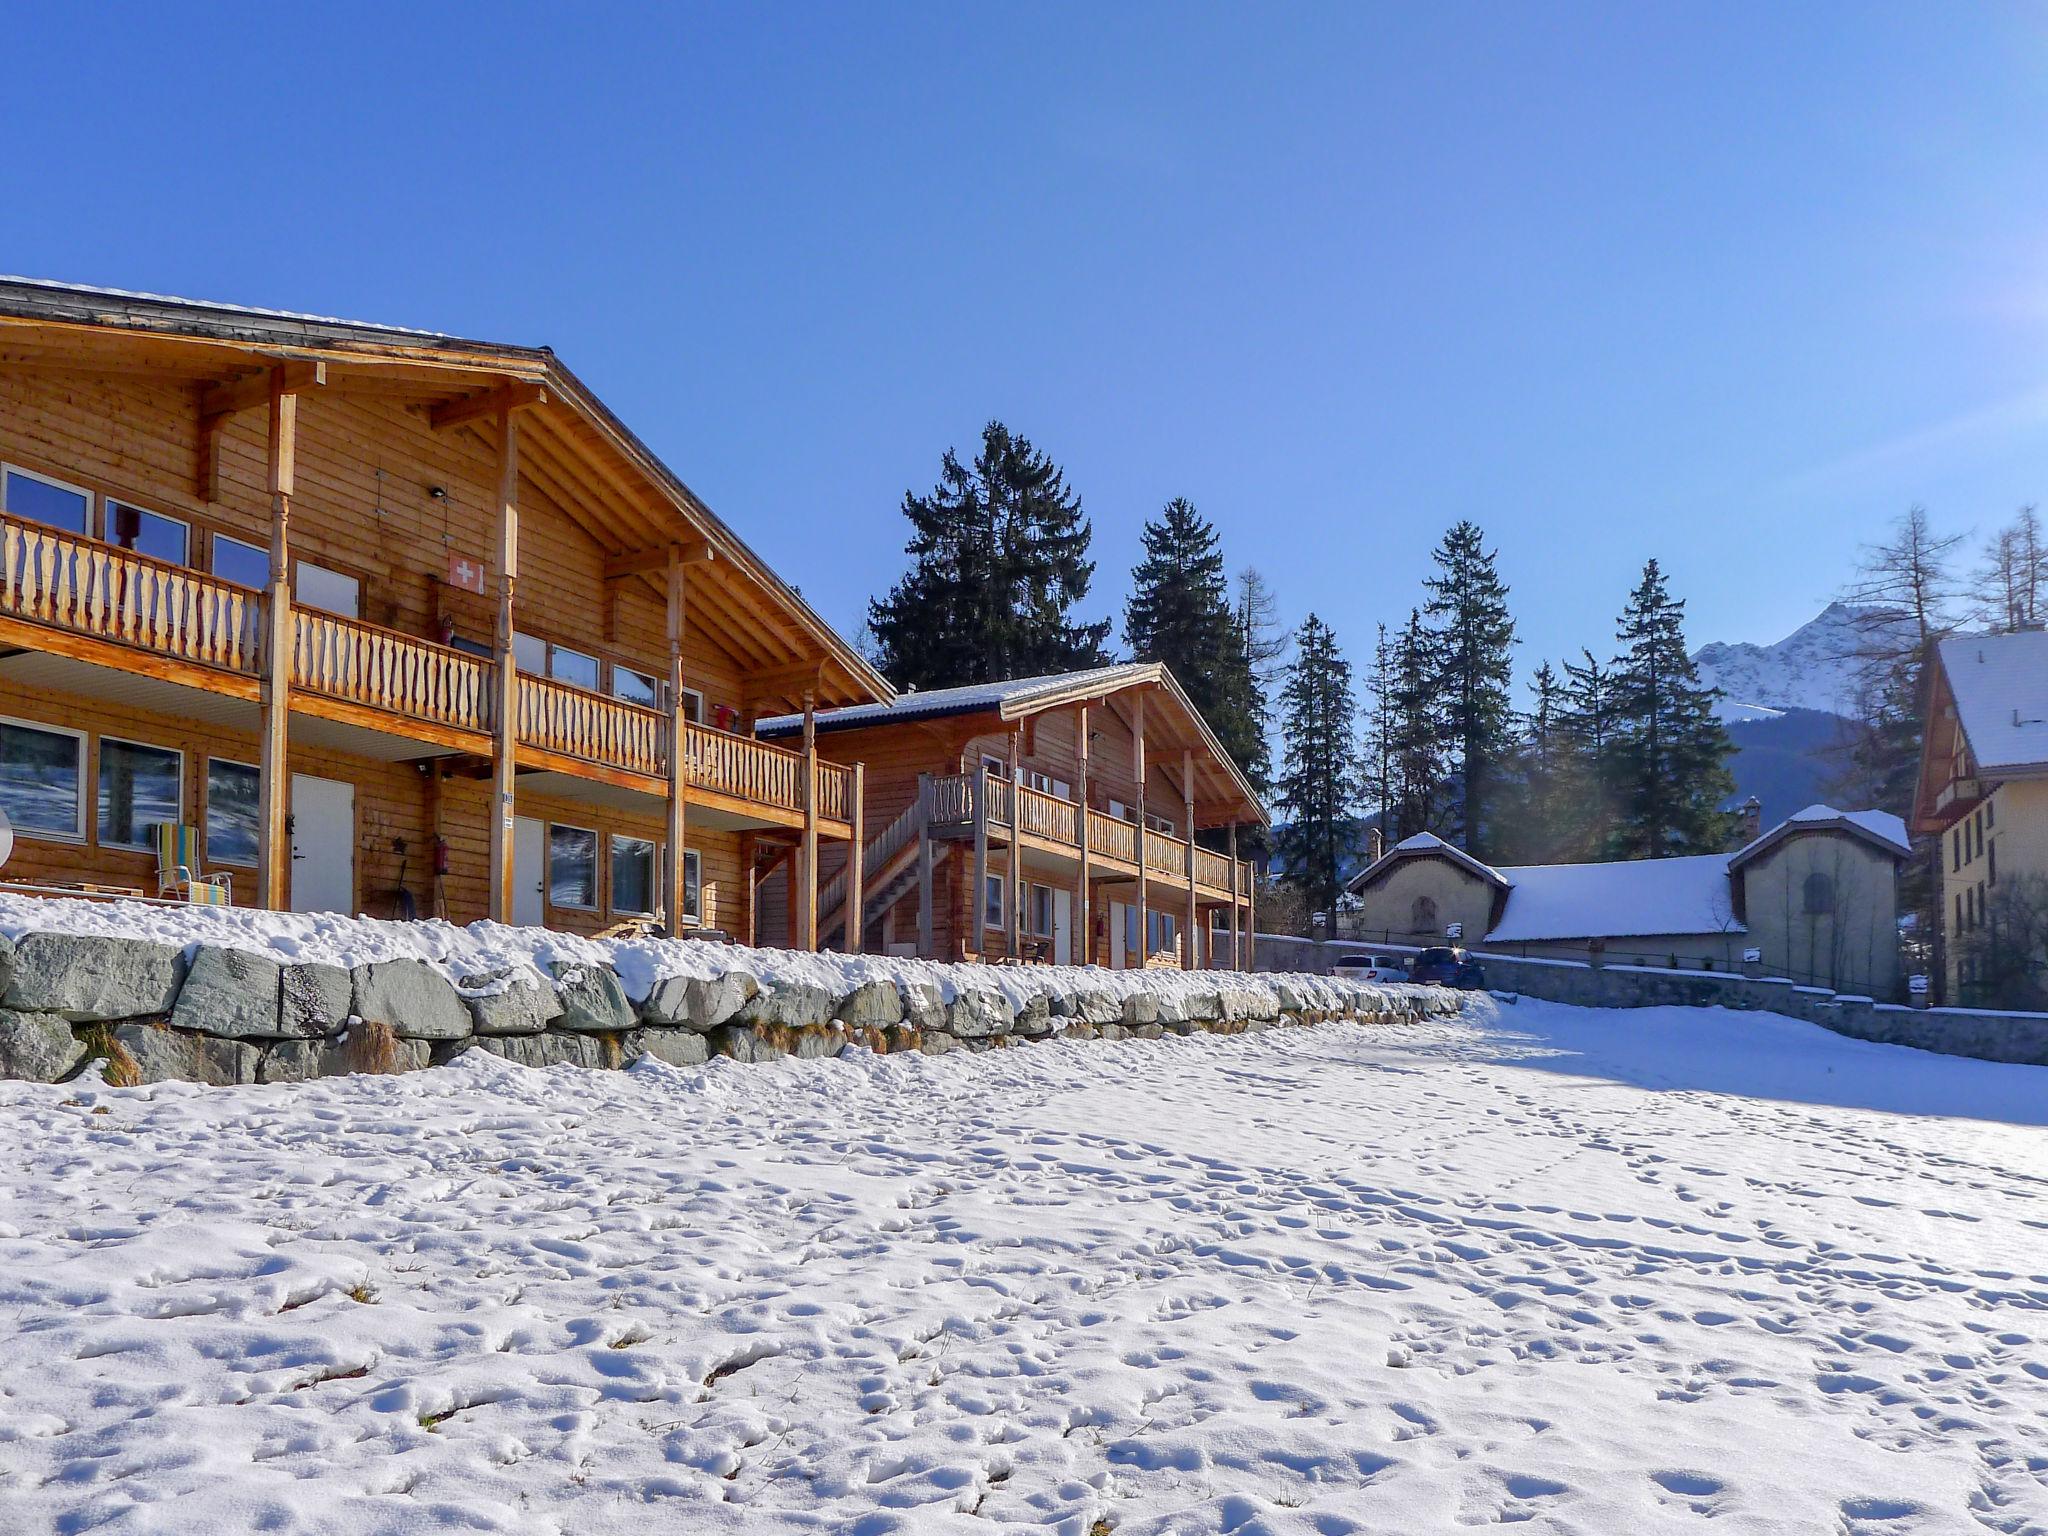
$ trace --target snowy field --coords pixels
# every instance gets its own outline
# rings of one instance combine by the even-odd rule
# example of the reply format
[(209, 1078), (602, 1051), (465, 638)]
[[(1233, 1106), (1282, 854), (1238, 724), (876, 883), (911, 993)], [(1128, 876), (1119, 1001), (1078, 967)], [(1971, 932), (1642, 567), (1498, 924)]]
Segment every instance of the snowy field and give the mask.
[(532, 1073), (482, 1056), (410, 1077), (232, 1089), (0, 1086), (0, 1532), (722, 1532), (1413, 1533), (1519, 1521), (1532, 1531), (1868, 1533), (2048, 1530), (2048, 1075), (1852, 1042), (1785, 1020), (1706, 1011), (1601, 1012), (1480, 1000), (1466, 1021), (773, 1065)]

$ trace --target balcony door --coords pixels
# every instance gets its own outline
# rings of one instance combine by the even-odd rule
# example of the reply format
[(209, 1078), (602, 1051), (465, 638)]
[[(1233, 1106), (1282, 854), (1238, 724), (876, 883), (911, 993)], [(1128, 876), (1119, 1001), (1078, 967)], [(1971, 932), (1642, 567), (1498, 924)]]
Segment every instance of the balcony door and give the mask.
[(291, 851), (290, 902), (292, 911), (355, 914), (355, 822), (354, 787), (349, 783), (294, 773), (291, 780)]
[(531, 818), (516, 817), (514, 823), (514, 868), (512, 922), (518, 926), (542, 927), (545, 917), (543, 896), (546, 873), (547, 836), (545, 822)]

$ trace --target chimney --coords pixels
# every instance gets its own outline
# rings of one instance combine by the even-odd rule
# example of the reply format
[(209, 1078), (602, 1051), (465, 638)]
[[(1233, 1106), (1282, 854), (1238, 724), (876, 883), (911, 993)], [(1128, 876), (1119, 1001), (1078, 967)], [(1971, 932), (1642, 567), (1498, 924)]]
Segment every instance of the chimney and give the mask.
[(1735, 847), (1739, 850), (1757, 839), (1761, 834), (1761, 802), (1757, 796), (1751, 794), (1737, 810), (1737, 827)]

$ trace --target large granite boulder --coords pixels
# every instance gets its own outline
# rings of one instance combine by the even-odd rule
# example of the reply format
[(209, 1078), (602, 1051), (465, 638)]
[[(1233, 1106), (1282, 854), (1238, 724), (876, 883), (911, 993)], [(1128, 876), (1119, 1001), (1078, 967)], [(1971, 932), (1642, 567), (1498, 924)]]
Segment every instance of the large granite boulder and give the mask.
[(731, 1020), (763, 990), (757, 978), (748, 972), (733, 970), (711, 978), (665, 977), (656, 983), (638, 1012), (643, 1023), (708, 1031)]
[(1126, 996), (1123, 1001), (1120, 1022), (1128, 1028), (1157, 1024), (1161, 1017), (1159, 996), (1150, 992), (1136, 992)]
[(1092, 1025), (1120, 1023), (1124, 1017), (1122, 1001), (1106, 990), (1083, 988), (1075, 994), (1073, 1005), (1073, 1017)]
[(43, 1083), (58, 1081), (84, 1060), (87, 1050), (76, 1039), (69, 1024), (59, 1016), (44, 1014), (26, 1014), (0, 1009), (0, 1077)]
[(231, 1039), (274, 1038), (280, 1033), (279, 1001), (282, 969), (276, 960), (241, 950), (203, 945), (191, 963), (169, 1017), (176, 1027)]
[(942, 990), (937, 984), (926, 981), (905, 981), (898, 984), (898, 992), (904, 1012), (904, 1021), (917, 1030), (943, 1030), (948, 1017), (946, 1001)]
[(13, 941), (4, 934), (0, 934), (0, 996), (4, 996), (10, 981), (14, 963), (15, 947)]
[(537, 1034), (563, 1014), (563, 1002), (554, 988), (531, 981), (508, 968), (458, 978), (455, 988), (469, 1010), (477, 1034)]
[[(295, 1039), (273, 1042), (264, 1050), (257, 1065), (255, 1080), (260, 1083), (294, 1083), (367, 1071), (360, 1052), (354, 1050), (346, 1036), (328, 1038)], [(401, 1072), (425, 1069), (430, 1059), (430, 1045), (424, 1040), (398, 1038), (394, 1042), (395, 1060), (386, 1064)]]
[(366, 964), (353, 968), (353, 1013), (365, 1021), (385, 1024), (403, 1039), (448, 1040), (464, 1038), (473, 1032), (471, 1013), (447, 977), (424, 961), (407, 958)]
[(1009, 1001), (999, 992), (983, 988), (961, 988), (948, 1005), (946, 1030), (959, 1039), (981, 1039), (1009, 1032), (1015, 1019)]
[(315, 962), (299, 962), (281, 966), (278, 1007), (278, 1033), (286, 1038), (307, 1039), (335, 1035), (347, 1027), (353, 1005), (353, 980), (347, 967)]
[(218, 1086), (255, 1082), (262, 1051), (247, 1042), (187, 1032), (160, 1023), (139, 1021), (117, 1024), (112, 1031), (113, 1041), (133, 1064), (135, 1084), (181, 1081)]
[(476, 1036), (472, 1048), (478, 1048), (521, 1066), (541, 1068), (567, 1064), (590, 1069), (614, 1067), (623, 1064), (613, 1043), (596, 1034), (548, 1030), (536, 1035)]
[(33, 933), (18, 941), (3, 1005), (21, 1011), (59, 1014), (73, 1022), (100, 1022), (167, 1015), (174, 1003), (185, 968), (178, 948), (140, 939)]
[(616, 973), (607, 967), (573, 962), (552, 962), (549, 967), (559, 994), (561, 1014), (553, 1027), (580, 1032), (618, 1033), (634, 1027), (638, 1020)]
[(1026, 1036), (1037, 1037), (1050, 1033), (1053, 1028), (1053, 1020), (1050, 1008), (1050, 1000), (1046, 994), (1040, 992), (1016, 1007), (1012, 1024), (1013, 1032)]
[(822, 986), (804, 981), (780, 980), (766, 985), (762, 991), (743, 1006), (730, 1022), (738, 1024), (771, 1025), (792, 1028), (822, 1026), (832, 1019), (833, 996)]
[(690, 1028), (653, 1026), (636, 1030), (626, 1035), (623, 1047), (624, 1058), (629, 1062), (644, 1056), (678, 1067), (700, 1065), (707, 1061), (710, 1053), (709, 1043), (705, 1033)]
[(839, 1000), (834, 1010), (834, 1018), (854, 1028), (880, 1028), (900, 1023), (904, 1016), (903, 999), (895, 984), (887, 980), (873, 980), (861, 984), (849, 995)]

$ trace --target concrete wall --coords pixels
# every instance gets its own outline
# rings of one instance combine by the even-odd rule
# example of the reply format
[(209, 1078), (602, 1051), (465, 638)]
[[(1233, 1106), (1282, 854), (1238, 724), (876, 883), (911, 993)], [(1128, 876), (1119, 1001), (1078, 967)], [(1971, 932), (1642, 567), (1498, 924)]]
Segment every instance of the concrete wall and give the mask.
[[(1570, 961), (1513, 957), (1475, 950), (1490, 989), (1587, 1007), (1630, 1008), (1662, 1006), (1715, 1007), (1771, 1012), (1811, 1022), (1843, 1035), (1951, 1055), (2001, 1062), (2048, 1065), (2048, 1015), (1958, 1008), (1916, 1009), (1776, 978), (1666, 968), (1610, 965), (1596, 967)], [(1255, 945), (1255, 966), (1326, 975), (1332, 959), (1360, 947), (1339, 941), (1317, 941), (1260, 934)]]

